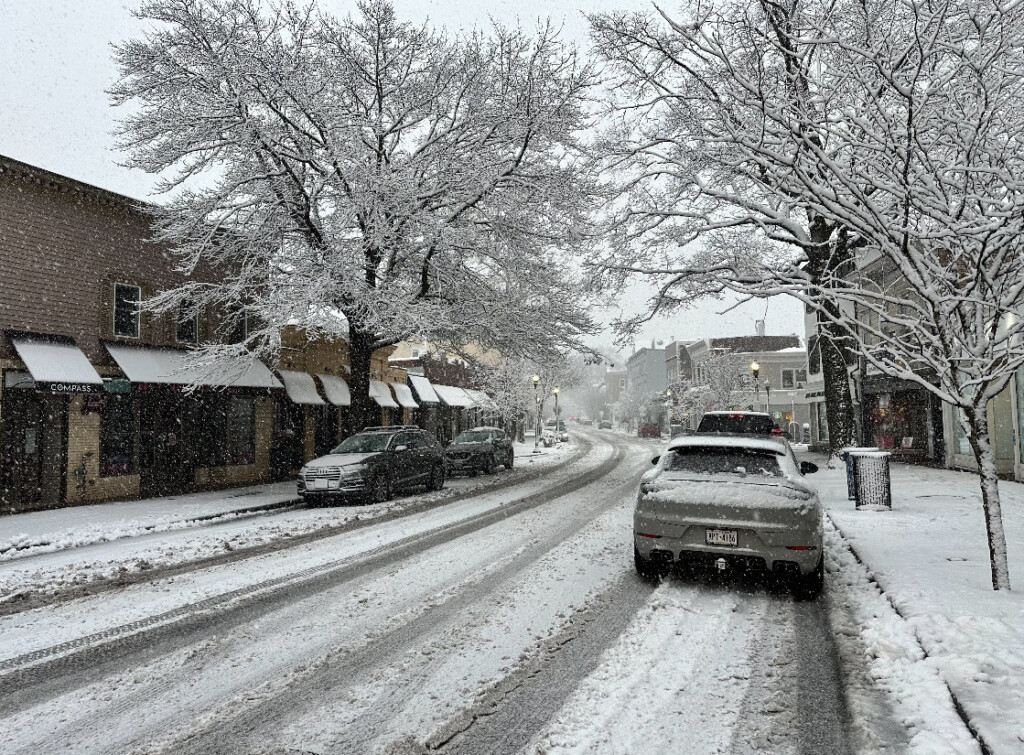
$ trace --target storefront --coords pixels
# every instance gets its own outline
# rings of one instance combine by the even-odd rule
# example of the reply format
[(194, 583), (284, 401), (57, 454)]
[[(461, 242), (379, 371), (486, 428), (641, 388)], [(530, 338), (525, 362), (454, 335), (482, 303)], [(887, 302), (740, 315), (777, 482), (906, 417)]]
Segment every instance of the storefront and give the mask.
[(269, 479), (271, 397), (283, 386), (263, 364), (254, 358), (240, 359), (213, 369), (198, 368), (190, 364), (190, 354), (181, 350), (107, 344), (105, 348), (131, 384), (129, 393), (112, 393), (104, 401), (99, 413), (100, 479), (138, 475), (138, 495), (145, 497), (183, 493), (194, 489), (215, 488), (254, 483)]
[(461, 431), (469, 426), (468, 421), (468, 410), (473, 406), (473, 400), (461, 387), (433, 384), (433, 389), (440, 400), (439, 431), (438, 437), (443, 442), (449, 442)]
[(863, 426), (866, 432), (868, 444), (893, 453), (894, 458), (909, 462), (941, 464), (944, 459), (944, 451), (941, 402), (928, 390), (909, 382), (881, 376), (869, 376), (863, 380)]
[(26, 369), (4, 370), (0, 403), (0, 511), (11, 512), (60, 506), (67, 503), (69, 486), (73, 489), (85, 478), (83, 468), (71, 472), (74, 481), (69, 481), (69, 407), (74, 397), (103, 393), (103, 379), (71, 338), (9, 331), (7, 335)]
[(375, 380), (371, 379), (369, 388), (370, 398), (380, 407), (381, 415), (380, 426), (388, 426), (402, 424), (401, 417), (400, 407), (393, 397), (387, 383), (379, 380)]

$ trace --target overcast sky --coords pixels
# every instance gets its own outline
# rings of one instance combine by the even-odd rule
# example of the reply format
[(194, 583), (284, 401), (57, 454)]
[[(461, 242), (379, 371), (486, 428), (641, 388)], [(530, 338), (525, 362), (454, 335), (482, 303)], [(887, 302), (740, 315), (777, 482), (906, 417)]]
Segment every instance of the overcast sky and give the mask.
[[(117, 76), (111, 57), (111, 44), (138, 34), (142, 27), (129, 13), (139, 3), (129, 0), (0, 0), (0, 154), (136, 198), (147, 199), (154, 181), (151, 176), (119, 167), (112, 134), (119, 116), (104, 93)], [(434, 25), (452, 28), (488, 25), (490, 17), (507, 24), (535, 25), (538, 18), (550, 17), (563, 26), (565, 38), (586, 46), (586, 22), (580, 10), (595, 11), (640, 7), (636, 0), (459, 0), (393, 0), (400, 15), (419, 22), (428, 18)], [(793, 301), (773, 300), (745, 305), (728, 314), (721, 314), (725, 306), (717, 302), (673, 318), (652, 323), (636, 338), (636, 345), (650, 345), (651, 339), (692, 339), (753, 333), (755, 320), (765, 317), (769, 334), (804, 333), (800, 306)], [(641, 286), (601, 315), (608, 321), (619, 311), (635, 311), (648, 295)], [(343, 15), (356, 5), (340, 0), (321, 0), (320, 7)], [(610, 334), (599, 341), (611, 343)]]

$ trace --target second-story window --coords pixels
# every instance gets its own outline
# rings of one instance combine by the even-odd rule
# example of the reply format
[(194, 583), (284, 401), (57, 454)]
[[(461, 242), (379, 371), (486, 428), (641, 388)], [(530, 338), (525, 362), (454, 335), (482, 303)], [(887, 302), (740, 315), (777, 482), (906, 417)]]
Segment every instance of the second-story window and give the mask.
[(225, 330), (225, 341), (232, 344), (243, 343), (248, 336), (248, 315), (241, 307), (232, 307), (227, 315), (228, 319)]
[(177, 341), (181, 343), (193, 344), (197, 343), (198, 337), (198, 314), (191, 311), (191, 307), (188, 303), (184, 303), (179, 306), (176, 334)]
[(113, 335), (138, 338), (140, 334), (139, 326), (140, 324), (139, 307), (141, 299), (141, 290), (139, 286), (117, 283), (114, 288)]
[(807, 382), (806, 370), (800, 369), (784, 369), (782, 372), (782, 388), (787, 389), (791, 389), (804, 386), (802, 385)]

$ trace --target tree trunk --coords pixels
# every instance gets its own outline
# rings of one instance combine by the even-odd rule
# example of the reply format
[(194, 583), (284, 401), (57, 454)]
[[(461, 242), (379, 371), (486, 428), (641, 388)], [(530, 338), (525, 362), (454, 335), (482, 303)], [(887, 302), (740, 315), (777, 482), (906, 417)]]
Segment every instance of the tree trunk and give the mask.
[(381, 425), (380, 408), (370, 397), (369, 391), (371, 371), (371, 363), (373, 338), (371, 334), (363, 333), (350, 325), (349, 342), (349, 350), (350, 368), (349, 383), (351, 398), (351, 405), (345, 413), (345, 430), (347, 435), (359, 432), (365, 427)]
[(824, 383), (825, 400), (829, 437), (829, 458), (839, 455), (844, 447), (856, 445), (855, 432), (854, 408), (842, 338), (834, 333), (837, 326), (830, 323), (819, 323), (819, 346)]
[(991, 442), (987, 414), (988, 402), (983, 405), (964, 410), (969, 424), (969, 441), (978, 467), (981, 485), (982, 501), (989, 551), (992, 586), (994, 590), (1011, 590), (1005, 539), (1002, 521), (998, 482), (995, 464), (995, 457)]

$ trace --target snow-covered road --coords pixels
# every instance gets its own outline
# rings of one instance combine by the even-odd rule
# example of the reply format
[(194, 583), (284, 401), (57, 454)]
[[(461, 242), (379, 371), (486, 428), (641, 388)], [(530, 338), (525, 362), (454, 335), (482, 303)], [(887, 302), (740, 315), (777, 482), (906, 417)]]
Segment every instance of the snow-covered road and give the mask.
[[(546, 476), (282, 549), (0, 617), (0, 738), (4, 752), (326, 753), (517, 752), (630, 753), (853, 752), (827, 602), (801, 603), (757, 585), (723, 585), (668, 581), (654, 588), (634, 576), (628, 535), (639, 475), (649, 467), (653, 444), (610, 434), (591, 433), (589, 454)], [(903, 727), (893, 725), (886, 753), (904, 750)]]

